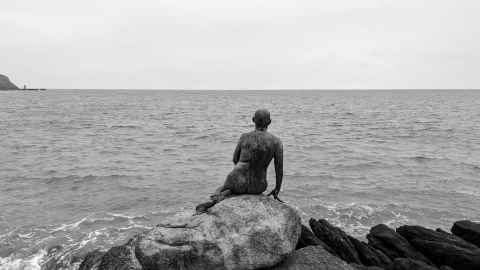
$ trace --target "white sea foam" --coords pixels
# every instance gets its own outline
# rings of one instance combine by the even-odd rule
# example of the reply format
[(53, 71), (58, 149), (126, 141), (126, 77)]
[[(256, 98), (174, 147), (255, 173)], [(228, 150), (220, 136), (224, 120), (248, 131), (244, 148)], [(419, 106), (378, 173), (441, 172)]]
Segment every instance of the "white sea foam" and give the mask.
[(41, 265), (47, 253), (46, 251), (42, 249), (36, 253), (28, 257), (24, 258), (17, 258), (14, 254), (4, 258), (0, 257), (0, 270), (41, 270)]

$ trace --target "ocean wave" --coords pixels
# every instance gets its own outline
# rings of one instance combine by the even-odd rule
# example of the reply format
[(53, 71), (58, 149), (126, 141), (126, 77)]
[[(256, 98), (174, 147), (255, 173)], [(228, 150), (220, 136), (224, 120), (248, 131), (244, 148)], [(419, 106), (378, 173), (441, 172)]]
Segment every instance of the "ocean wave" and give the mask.
[(4, 258), (0, 257), (0, 269), (3, 270), (40, 270), (43, 262), (47, 254), (46, 250), (43, 249), (32, 255), (25, 258), (18, 257), (14, 255), (9, 256)]

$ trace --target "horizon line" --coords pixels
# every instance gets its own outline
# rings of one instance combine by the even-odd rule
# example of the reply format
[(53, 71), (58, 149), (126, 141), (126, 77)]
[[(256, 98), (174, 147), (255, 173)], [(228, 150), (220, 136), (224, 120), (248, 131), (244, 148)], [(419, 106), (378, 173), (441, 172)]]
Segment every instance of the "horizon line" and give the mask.
[(131, 88), (42, 88), (40, 89), (53, 90), (125, 90), (166, 91), (446, 91), (450, 90), (469, 91), (475, 91), (480, 90), (480, 88), (330, 88), (265, 88), (261, 88), (257, 89), (253, 88), (242, 89), (226, 88), (217, 88), (213, 89), (201, 88), (196, 89), (194, 88)]

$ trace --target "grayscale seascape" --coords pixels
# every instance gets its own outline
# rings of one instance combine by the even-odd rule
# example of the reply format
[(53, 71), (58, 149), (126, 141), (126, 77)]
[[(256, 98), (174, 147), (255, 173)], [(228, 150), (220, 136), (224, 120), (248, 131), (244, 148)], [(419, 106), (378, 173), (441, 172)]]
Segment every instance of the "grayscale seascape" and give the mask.
[[(280, 196), (291, 205), (297, 207), (303, 218), (322, 217), (354, 236), (363, 238), (371, 226), (381, 223), (394, 227), (407, 223), (448, 230), (454, 221), (464, 219), (480, 221), (480, 91), (455, 90), (435, 91), (159, 91), (123, 90), (50, 90), (43, 92), (0, 92), (0, 265), (26, 267), (36, 267), (52, 247), (61, 246), (67, 254), (83, 254), (97, 248), (106, 248), (122, 243), (135, 234), (151, 227), (181, 210), (192, 209), (221, 184), (232, 167), (232, 153), (240, 134), (253, 129), (252, 114), (257, 108), (268, 108), (273, 116), (269, 131), (283, 139), (285, 178)], [(275, 182), (272, 164), (268, 176), (270, 191)]]

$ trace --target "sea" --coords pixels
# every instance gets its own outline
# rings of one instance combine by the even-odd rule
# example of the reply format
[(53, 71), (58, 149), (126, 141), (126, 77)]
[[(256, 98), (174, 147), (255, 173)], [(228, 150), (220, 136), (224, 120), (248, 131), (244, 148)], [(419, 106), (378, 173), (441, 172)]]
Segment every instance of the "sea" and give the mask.
[[(354, 236), (364, 240), (371, 226), (382, 223), (394, 228), (404, 224), (413, 224), (449, 230), (454, 221), (464, 219), (480, 221), (480, 91), (458, 90), (266, 91), (160, 91), (138, 90), (48, 90), (0, 92), (0, 269), (77, 269), (82, 256), (95, 249), (104, 249), (121, 244), (134, 234), (151, 228), (166, 218), (181, 213), (189, 213), (221, 184), (233, 166), (232, 154), (240, 135), (254, 129), (251, 119), (255, 109), (266, 108), (271, 112), (272, 122), (268, 130), (284, 141), (284, 178), (280, 198), (299, 212), (306, 224), (310, 218), (323, 218)], [(275, 184), (275, 171), (271, 165), (268, 171), (269, 191)]]

